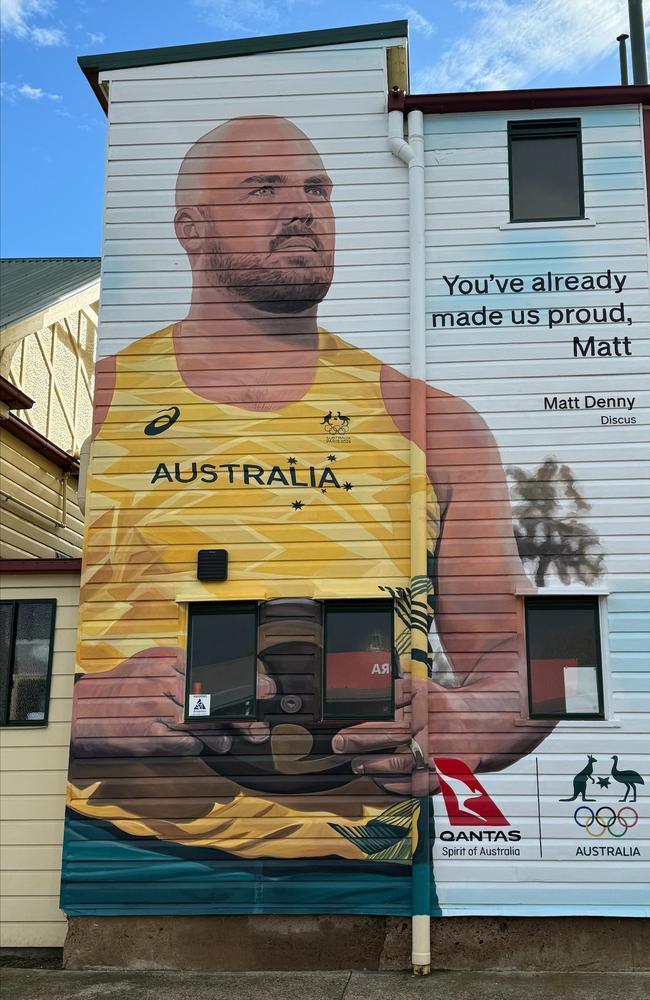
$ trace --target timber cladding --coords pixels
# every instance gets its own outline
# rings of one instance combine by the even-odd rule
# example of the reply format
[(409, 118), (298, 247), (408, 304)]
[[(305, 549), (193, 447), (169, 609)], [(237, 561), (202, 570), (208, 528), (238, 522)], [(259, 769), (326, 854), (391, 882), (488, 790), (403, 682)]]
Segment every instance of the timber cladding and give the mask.
[(65, 916), (59, 907), (59, 897), (66, 777), (68, 764), (79, 590), (78, 574), (42, 572), (11, 573), (4, 576), (0, 600), (22, 602), (56, 602), (48, 721), (46, 727), (3, 727), (0, 754), (2, 831), (1, 864), (3, 872), (1, 901), (3, 914), (2, 946), (6, 948), (61, 947), (67, 930)]
[[(644, 543), (626, 531), (639, 515), (638, 452), (642, 424), (600, 422), (609, 404), (583, 404), (577, 416), (543, 398), (632, 398), (635, 415), (641, 406), (638, 358), (595, 351), (593, 362), (573, 354), (573, 320), (586, 343), (603, 307), (635, 323), (620, 333), (642, 345), (648, 307), (645, 213), (638, 108), (569, 109), (565, 116), (580, 119), (585, 219), (528, 229), (509, 224), (508, 114), (426, 116), (427, 386), (409, 380), (408, 178), (386, 142), (386, 49), (394, 38), (304, 49), (103, 70), (110, 97), (100, 344), (87, 514), (62, 899), (69, 915), (264, 913), (412, 914), (412, 864), (433, 809), (437, 831), (426, 904), (432, 913), (542, 913), (557, 902), (558, 912), (639, 912), (634, 880), (646, 833), (634, 804), (644, 765), (636, 724), (644, 702), (633, 659), (616, 658), (614, 634), (636, 622), (643, 606)], [(560, 610), (585, 637), (582, 649), (548, 649), (524, 629), (525, 593), (549, 596), (553, 585), (574, 599)], [(580, 850), (596, 833), (601, 848), (627, 832), (626, 853), (599, 856), (599, 878)], [(198, 579), (197, 556), (207, 549), (227, 552), (220, 579)], [(559, 801), (599, 778), (600, 798), (591, 814)], [(626, 892), (614, 902), (600, 884), (621, 876)], [(628, 780), (625, 812), (611, 795)]]

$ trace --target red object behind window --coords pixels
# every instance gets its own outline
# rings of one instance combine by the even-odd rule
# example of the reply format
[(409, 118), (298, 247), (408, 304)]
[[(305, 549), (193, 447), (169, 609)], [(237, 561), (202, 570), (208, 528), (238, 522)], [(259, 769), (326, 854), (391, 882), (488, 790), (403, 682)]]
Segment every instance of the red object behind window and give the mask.
[(328, 696), (335, 697), (338, 690), (348, 695), (353, 692), (360, 697), (367, 693), (374, 695), (377, 691), (389, 691), (392, 684), (391, 655), (389, 650), (375, 651), (354, 651), (327, 654), (326, 665), (326, 681)]
[(564, 711), (566, 702), (565, 698), (564, 667), (578, 667), (578, 658), (554, 658), (552, 659), (531, 659), (530, 663), (531, 689), (531, 699), (534, 711), (543, 708), (556, 711)]

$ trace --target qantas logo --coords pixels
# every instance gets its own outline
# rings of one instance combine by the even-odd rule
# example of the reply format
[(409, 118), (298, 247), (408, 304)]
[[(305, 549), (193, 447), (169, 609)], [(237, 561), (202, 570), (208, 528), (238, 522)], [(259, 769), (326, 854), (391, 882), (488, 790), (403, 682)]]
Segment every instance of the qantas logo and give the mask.
[(434, 761), (450, 826), (469, 826), (488, 827), (509, 826), (510, 823), (467, 765), (462, 761), (454, 758), (438, 757)]

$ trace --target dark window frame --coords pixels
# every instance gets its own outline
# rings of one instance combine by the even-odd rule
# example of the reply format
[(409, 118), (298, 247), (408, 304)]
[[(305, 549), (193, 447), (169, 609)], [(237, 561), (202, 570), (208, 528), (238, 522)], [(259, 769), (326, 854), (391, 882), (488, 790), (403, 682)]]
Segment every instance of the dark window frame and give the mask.
[[(209, 602), (193, 602), (189, 604), (187, 615), (187, 659), (183, 716), (185, 723), (200, 724), (210, 723), (219, 724), (226, 722), (253, 722), (259, 719), (259, 707), (257, 695), (257, 638), (259, 626), (259, 601), (211, 601)], [(192, 618), (195, 613), (204, 615), (217, 611), (235, 612), (254, 611), (255, 655), (253, 662), (253, 690), (254, 712), (249, 716), (235, 715), (221, 715), (217, 717), (203, 716), (190, 716), (188, 712), (192, 680)]]
[[(585, 219), (584, 178), (584, 169), (582, 147), (582, 123), (580, 118), (516, 120), (507, 122), (508, 134), (508, 179), (509, 201), (509, 220), (510, 224), (525, 223), (538, 223), (542, 225), (547, 222), (579, 221)], [(541, 141), (546, 138), (570, 137), (576, 139), (576, 145), (578, 176), (578, 215), (528, 218), (514, 216), (513, 160), (512, 153), (513, 138), (516, 143), (516, 137)]]
[[(537, 595), (525, 598), (525, 631), (527, 674), (527, 689), (529, 719), (548, 719), (584, 721), (594, 720), (601, 721), (606, 718), (605, 709), (601, 631), (601, 609), (599, 596), (583, 595), (550, 596)], [(532, 678), (530, 648), (529, 609), (538, 606), (551, 610), (559, 608), (565, 610), (572, 607), (589, 607), (594, 609), (596, 627), (595, 631), (596, 673), (599, 711), (595, 713), (539, 712), (534, 710), (532, 700)]]
[[(56, 598), (31, 599), (0, 599), (0, 606), (10, 606), (12, 610), (9, 645), (10, 657), (7, 667), (7, 676), (6, 689), (0, 699), (0, 728), (46, 728), (49, 722), (49, 715), (54, 647), (55, 643), (56, 627), (57, 602)], [(26, 605), (47, 605), (52, 609), (50, 627), (47, 667), (45, 678), (45, 693), (44, 716), (42, 720), (10, 720), (9, 713), (12, 693), (14, 685), (14, 670), (16, 643), (17, 613), (17, 607)], [(0, 685), (1, 690), (4, 685)]]
[[(394, 721), (395, 713), (395, 681), (397, 677), (397, 659), (395, 651), (395, 610), (393, 601), (384, 598), (370, 599), (328, 600), (323, 601), (323, 644), (322, 649), (320, 715), (322, 723), (353, 723), (361, 721), (376, 721), (385, 722)], [(391, 660), (391, 687), (390, 710), (388, 715), (339, 716), (328, 715), (326, 711), (327, 671), (327, 654), (328, 650), (327, 635), (327, 623), (328, 611), (341, 610), (349, 611), (354, 609), (365, 610), (369, 609), (376, 610), (384, 608), (389, 612), (390, 624), (389, 644)]]
[[(320, 717), (314, 720), (314, 727), (330, 726), (334, 723), (342, 725), (368, 721), (395, 721), (395, 681), (399, 675), (398, 670), (399, 661), (395, 651), (395, 609), (393, 600), (384, 598), (321, 600), (323, 637), (321, 663), (315, 691)], [(325, 710), (327, 638), (326, 633), (327, 610), (333, 607), (349, 609), (356, 607), (363, 609), (370, 607), (384, 606), (390, 613), (391, 687), (390, 715), (346, 717), (326, 716)], [(183, 723), (204, 726), (219, 725), (225, 722), (251, 722), (260, 720), (259, 701), (257, 693), (258, 654), (256, 641), (254, 698), (255, 708), (254, 713), (247, 717), (238, 716), (202, 717), (190, 716), (188, 712), (192, 681), (192, 615), (196, 612), (207, 614), (219, 609), (240, 609), (244, 607), (255, 610), (255, 632), (257, 638), (259, 627), (259, 613), (260, 601), (234, 601), (191, 602), (187, 606), (187, 659), (183, 713)]]

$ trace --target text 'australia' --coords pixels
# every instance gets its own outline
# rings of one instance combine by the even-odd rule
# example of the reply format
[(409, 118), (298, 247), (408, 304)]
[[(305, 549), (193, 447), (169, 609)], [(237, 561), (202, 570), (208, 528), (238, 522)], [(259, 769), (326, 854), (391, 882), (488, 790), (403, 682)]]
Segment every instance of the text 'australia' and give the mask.
[(246, 486), (250, 485), (299, 488), (322, 488), (328, 486), (341, 488), (330, 466), (320, 469), (310, 466), (300, 470), (292, 466), (286, 469), (276, 465), (267, 470), (256, 464), (242, 464), (232, 463), (217, 465), (208, 462), (200, 463), (193, 461), (183, 469), (180, 463), (159, 463), (150, 479), (152, 484), (162, 482), (188, 484), (194, 483), (213, 484), (218, 482), (229, 485)]

